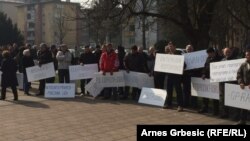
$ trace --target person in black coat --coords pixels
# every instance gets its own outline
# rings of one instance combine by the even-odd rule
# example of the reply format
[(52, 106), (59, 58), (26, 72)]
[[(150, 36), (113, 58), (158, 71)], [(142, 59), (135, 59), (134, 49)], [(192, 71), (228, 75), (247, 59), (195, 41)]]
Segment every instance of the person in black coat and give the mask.
[(23, 81), (24, 87), (23, 86), (25, 94), (30, 95), (29, 93), (29, 89), (31, 84), (32, 83), (28, 82), (26, 68), (34, 66), (34, 63), (32, 55), (31, 57), (30, 49), (27, 49), (23, 51), (22, 65), (23, 65), (22, 67), (23, 71), (22, 71), (24, 75), (23, 77)]
[(18, 83), (16, 74), (17, 68), (18, 70), (16, 62), (11, 57), (9, 51), (3, 51), (2, 55), (3, 57), (3, 59), (1, 67), (2, 74), (1, 83), (2, 88), (1, 93), (1, 100), (5, 100), (6, 96), (6, 89), (7, 87), (11, 87), (12, 91), (14, 95), (14, 100), (17, 101), (18, 99), (17, 87)]
[[(40, 50), (38, 54), (38, 63), (40, 67), (44, 64), (51, 63), (53, 63), (52, 53), (50, 52), (48, 47), (45, 43), (41, 43), (40, 46)], [(53, 83), (54, 81), (54, 77), (50, 77), (52, 78), (48, 78), (40, 80), (39, 87), (39, 92), (40, 90), (39, 94), (36, 95), (44, 95), (45, 88), (45, 84), (48, 83)]]

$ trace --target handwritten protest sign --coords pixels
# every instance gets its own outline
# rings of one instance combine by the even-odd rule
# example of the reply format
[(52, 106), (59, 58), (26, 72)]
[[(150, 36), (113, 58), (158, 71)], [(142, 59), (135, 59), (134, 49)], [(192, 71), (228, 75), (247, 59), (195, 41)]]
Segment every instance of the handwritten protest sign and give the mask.
[(200, 68), (204, 67), (204, 65), (206, 61), (208, 54), (207, 56), (206, 50), (201, 50), (203, 51), (198, 51), (190, 53), (188, 53), (184, 54), (186, 67), (185, 70), (189, 70), (193, 69)]
[(166, 90), (157, 89), (149, 88), (142, 88), (141, 94), (139, 99), (139, 103), (141, 103), (153, 105), (159, 106), (163, 107), (166, 99), (167, 94)]
[(96, 78), (93, 78), (86, 86), (85, 84), (85, 88), (90, 94), (91, 95), (94, 97), (98, 96), (101, 92), (103, 89), (103, 87), (100, 87), (96, 82)]
[(93, 78), (95, 77), (95, 73), (99, 72), (98, 71), (98, 65), (96, 64), (87, 64), (83, 66), (79, 65), (70, 66), (69, 69), (70, 76), (70, 80), (77, 80), (86, 79)]
[(45, 98), (74, 98), (75, 96), (75, 84), (71, 83), (69, 84), (58, 84), (52, 83), (54, 84), (46, 84), (45, 91)]
[(234, 81), (236, 80), (237, 72), (240, 66), (245, 60), (246, 59), (236, 59), (238, 60), (224, 61), (214, 63), (210, 63), (210, 72), (211, 82), (219, 82)]
[(154, 87), (154, 77), (149, 77), (149, 75), (145, 73), (142, 73), (130, 71), (128, 74), (126, 71), (123, 71), (124, 75), (125, 85), (127, 86), (139, 88), (145, 87), (152, 88)]
[(121, 87), (125, 86), (124, 76), (123, 72), (114, 72), (113, 75), (110, 75), (110, 73), (106, 73), (106, 75), (104, 75), (100, 73), (96, 73), (96, 81), (97, 85), (98, 85), (103, 88), (110, 87)]
[(27, 68), (26, 69), (28, 80), (28, 82), (30, 82), (43, 79), (53, 77), (55, 76), (55, 72), (54, 65), (53, 63), (49, 63), (47, 64), (43, 64), (40, 68), (39, 66), (35, 66)]
[(194, 96), (207, 98), (212, 99), (217, 99), (218, 101), (219, 97), (219, 83), (210, 83), (210, 81), (211, 80), (207, 79), (204, 80), (200, 78), (196, 78), (192, 77), (191, 80), (191, 95)]
[(241, 108), (243, 109), (250, 110), (250, 90), (247, 85), (245, 88), (246, 89), (241, 89), (239, 85), (229, 84), (225, 84), (225, 105), (233, 107)]
[(156, 57), (154, 70), (158, 72), (162, 72), (176, 74), (183, 74), (184, 62), (184, 56), (180, 55), (176, 55), (162, 54), (157, 54)]

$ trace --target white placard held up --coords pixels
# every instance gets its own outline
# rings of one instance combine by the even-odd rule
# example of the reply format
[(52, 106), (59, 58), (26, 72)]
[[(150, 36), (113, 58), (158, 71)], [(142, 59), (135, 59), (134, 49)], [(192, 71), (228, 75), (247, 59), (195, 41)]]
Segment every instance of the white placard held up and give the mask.
[(186, 67), (185, 70), (197, 69), (198, 68), (203, 68), (206, 61), (208, 54), (207, 56), (206, 50), (201, 50), (203, 51), (198, 51), (190, 53), (186, 53), (184, 54)]
[(154, 71), (161, 72), (176, 74), (183, 74), (184, 64), (184, 56), (180, 55), (176, 55), (162, 54), (158, 54), (157, 52), (155, 63)]
[(98, 96), (101, 92), (103, 89), (103, 88), (98, 85), (97, 86), (96, 79), (97, 78), (93, 78), (87, 85), (85, 85), (86, 92), (87, 90), (90, 94), (91, 95), (94, 97)]
[(219, 82), (234, 81), (236, 80), (237, 72), (240, 66), (246, 59), (236, 59), (238, 60), (223, 61), (214, 63), (210, 63), (210, 72), (211, 82)]
[(154, 88), (154, 77), (149, 77), (149, 75), (145, 73), (142, 73), (130, 71), (128, 74), (126, 71), (123, 71), (124, 75), (125, 85), (127, 86), (139, 88), (141, 89), (143, 87)]
[(219, 100), (219, 83), (210, 83), (210, 81), (211, 80), (207, 79), (204, 80), (200, 78), (196, 78), (192, 77), (191, 80), (191, 95), (194, 96), (206, 98)]
[(125, 84), (123, 72), (114, 72), (113, 75), (110, 75), (110, 74), (108, 71), (105, 76), (104, 74), (103, 76), (102, 72), (100, 73), (96, 73), (96, 81), (97, 85), (98, 85), (103, 88), (110, 87), (121, 87), (125, 86)]
[(233, 107), (241, 108), (243, 109), (250, 110), (250, 90), (247, 85), (245, 88), (246, 89), (241, 89), (239, 85), (229, 84), (225, 84), (225, 105)]
[(76, 80), (87, 79), (94, 78), (95, 77), (95, 73), (99, 72), (98, 71), (98, 65), (96, 64), (87, 64), (83, 66), (79, 65), (69, 66), (70, 80)]
[(23, 77), (24, 77), (23, 73), (17, 73), (16, 76), (17, 74), (18, 86), (19, 89), (24, 89), (23, 86), (24, 86), (23, 83)]
[(51, 83), (47, 84), (46, 83), (45, 92), (45, 98), (74, 98), (75, 96), (75, 84), (71, 83), (67, 84)]
[(142, 88), (141, 95), (140, 93), (139, 103), (142, 103), (152, 105), (159, 106), (163, 107), (166, 99), (167, 94), (166, 90), (157, 89), (149, 88)]
[(48, 78), (54, 77), (55, 76), (55, 72), (54, 65), (53, 63), (49, 63), (47, 64), (43, 64), (40, 68), (39, 66), (35, 66), (27, 68), (26, 69), (28, 80), (28, 82), (30, 82), (43, 79)]

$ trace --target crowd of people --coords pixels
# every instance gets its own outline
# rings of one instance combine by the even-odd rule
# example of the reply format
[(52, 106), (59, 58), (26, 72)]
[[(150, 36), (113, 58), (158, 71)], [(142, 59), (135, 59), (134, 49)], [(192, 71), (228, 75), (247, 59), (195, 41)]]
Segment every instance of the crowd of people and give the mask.
[[(75, 65), (98, 64), (99, 70), (104, 76), (108, 73), (112, 74), (122, 69), (128, 73), (131, 71), (143, 73), (147, 73), (150, 77), (154, 77), (155, 88), (162, 89), (166, 89), (167, 93), (167, 97), (164, 108), (173, 109), (173, 92), (175, 88), (177, 108), (178, 112), (182, 112), (184, 108), (188, 108), (199, 109), (199, 113), (209, 113), (209, 99), (205, 98), (202, 98), (201, 108), (199, 108), (199, 101), (197, 97), (191, 96), (191, 77), (200, 77), (203, 79), (210, 79), (210, 63), (215, 62), (236, 59), (240, 58), (237, 49), (227, 47), (220, 51), (218, 49), (211, 47), (206, 50), (208, 56), (204, 68), (189, 70), (184, 70), (183, 75), (173, 74), (154, 71), (155, 60), (157, 51), (154, 47), (150, 47), (147, 54), (144, 52), (142, 47), (139, 47), (135, 45), (131, 47), (129, 52), (125, 52), (124, 47), (118, 45), (117, 50), (114, 49), (112, 44), (105, 44), (101, 46), (98, 45), (94, 51), (88, 45), (84, 47), (84, 52), (80, 54), (79, 58), (75, 59), (75, 57), (68, 49), (67, 44), (62, 44), (58, 47), (54, 45), (49, 46), (42, 42), (39, 47), (28, 44), (24, 46), (18, 47), (16, 43), (7, 47), (2, 47), (0, 56), (2, 76), (1, 87), (2, 85), (1, 96), (1, 100), (4, 100), (6, 96), (6, 88), (11, 86), (14, 96), (14, 100), (18, 100), (17, 81), (16, 72), (18, 71), (24, 75), (23, 80), (23, 90), (25, 95), (30, 95), (29, 90), (32, 84), (28, 82), (26, 68), (36, 65), (42, 66), (42, 65), (53, 62), (55, 68), (58, 72), (59, 83), (70, 83), (69, 68), (70, 65)], [(225, 88), (225, 82), (221, 82), (219, 87), (220, 89), (220, 100), (212, 100), (213, 104), (213, 114), (222, 118), (228, 118), (233, 110), (234, 119), (240, 119), (239, 124), (246, 124), (248, 111), (225, 106), (224, 104)], [(110, 98), (123, 100), (131, 98), (131, 99), (138, 100), (142, 89), (136, 88), (127, 87), (111, 88), (105, 88), (100, 94), (101, 99), (110, 99)], [(226, 83), (238, 84), (243, 89), (247, 86), (250, 90), (250, 48), (245, 51), (246, 62), (242, 64), (237, 73), (237, 81), (228, 82)], [(39, 80), (39, 93), (36, 95), (44, 95), (46, 83), (55, 83), (55, 77)], [(173, 42), (169, 42), (165, 49), (165, 54), (183, 55), (183, 52), (177, 50)], [(85, 80), (80, 80), (81, 94), (83, 96), (89, 94), (85, 90), (85, 86), (91, 79), (83, 79)], [(190, 53), (194, 51), (192, 45), (187, 45), (184, 53)]]

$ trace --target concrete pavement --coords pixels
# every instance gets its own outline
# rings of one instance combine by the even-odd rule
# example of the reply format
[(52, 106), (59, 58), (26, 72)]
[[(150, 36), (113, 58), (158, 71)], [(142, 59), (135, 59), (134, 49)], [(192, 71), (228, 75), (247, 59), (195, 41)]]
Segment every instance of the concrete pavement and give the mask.
[(7, 101), (0, 101), (0, 119), (1, 123), (0, 134), (0, 141), (136, 141), (136, 124), (162, 124), (166, 125), (171, 124), (233, 124), (234, 122), (217, 118), (212, 116), (198, 114), (193, 111), (178, 112), (175, 110), (164, 109), (157, 107), (138, 104), (134, 101), (130, 100), (125, 101), (101, 100), (98, 99), (94, 100), (90, 97), (77, 97), (74, 99), (45, 99), (42, 97), (23, 95), (23, 92), (19, 92), (19, 101), (13, 102), (13, 97), (12, 93), (7, 93)]

